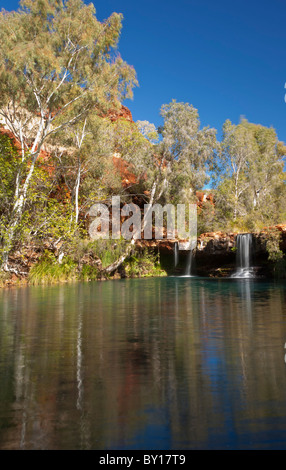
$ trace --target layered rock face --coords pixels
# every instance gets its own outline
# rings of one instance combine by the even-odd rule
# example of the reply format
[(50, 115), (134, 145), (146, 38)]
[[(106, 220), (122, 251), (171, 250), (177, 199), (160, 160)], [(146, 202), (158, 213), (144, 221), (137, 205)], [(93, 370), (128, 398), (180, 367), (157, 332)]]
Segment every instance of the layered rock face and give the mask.
[[(213, 232), (205, 233), (201, 234), (198, 238), (197, 249), (200, 252), (204, 252), (210, 254), (218, 254), (222, 252), (229, 253), (234, 247), (235, 249), (236, 238), (238, 234), (237, 232)], [(258, 254), (262, 253), (266, 251), (266, 243), (269, 238), (269, 234), (273, 231), (276, 231), (281, 233), (280, 249), (286, 253), (286, 224), (279, 224), (279, 225), (268, 227), (259, 232), (254, 232), (252, 233), (254, 245), (254, 252)]]
[(113, 122), (118, 120), (119, 119), (124, 119), (131, 122), (134, 122), (133, 119), (131, 111), (125, 106), (121, 104), (121, 108), (117, 110), (110, 110), (108, 113), (108, 118)]
[[(198, 275), (209, 275), (226, 276), (235, 268), (236, 262), (236, 241), (238, 233), (211, 232), (199, 235), (196, 253), (196, 267)], [(270, 238), (273, 231), (280, 235), (279, 248), (286, 254), (286, 225), (281, 224), (276, 226), (266, 228), (259, 232), (252, 232), (252, 254), (253, 266), (256, 267), (258, 274), (266, 275), (269, 267), (267, 242)]]
[[(203, 276), (222, 277), (231, 275), (234, 271), (236, 267), (236, 256), (237, 250), (236, 241), (238, 233), (234, 232), (223, 232), (210, 232), (201, 234), (198, 238), (197, 245), (194, 255), (195, 263), (194, 274)], [(266, 228), (259, 232), (252, 233), (252, 260), (259, 276), (263, 276), (269, 274), (269, 266), (267, 246), (267, 242), (270, 238), (273, 231), (280, 235), (279, 249), (286, 253), (286, 225), (281, 224), (276, 226)], [(155, 248), (164, 256), (169, 258), (169, 271), (174, 270), (173, 261), (175, 244), (179, 240), (137, 240), (138, 246), (143, 247)], [(189, 251), (187, 249), (179, 251), (180, 264), (175, 271), (179, 274), (184, 272), (184, 268)]]

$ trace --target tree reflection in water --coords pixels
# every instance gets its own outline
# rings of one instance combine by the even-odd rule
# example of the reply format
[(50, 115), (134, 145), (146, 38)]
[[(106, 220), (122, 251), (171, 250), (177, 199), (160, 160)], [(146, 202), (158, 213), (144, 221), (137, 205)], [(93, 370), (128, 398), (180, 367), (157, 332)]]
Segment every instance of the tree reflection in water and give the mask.
[(0, 448), (5, 449), (119, 449), (137, 448), (148, 449), (233, 448), (285, 448), (286, 382), (284, 356), (285, 332), (285, 285), (245, 279), (217, 280), (193, 278), (158, 278), (44, 287), (21, 288), (1, 291), (0, 330)]

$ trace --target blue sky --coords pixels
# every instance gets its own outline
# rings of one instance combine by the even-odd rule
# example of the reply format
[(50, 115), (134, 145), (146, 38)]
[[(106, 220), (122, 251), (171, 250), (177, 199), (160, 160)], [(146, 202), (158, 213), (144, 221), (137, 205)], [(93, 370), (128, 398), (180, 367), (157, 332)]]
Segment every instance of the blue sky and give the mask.
[[(217, 129), (219, 137), (223, 123), (228, 117), (233, 123), (238, 123), (242, 115), (250, 121), (275, 128), (280, 140), (286, 141), (286, 104), (284, 100), (286, 76), (286, 0), (239, 0), (179, 0), (175, 1), (163, 0), (100, 0), (94, 2), (99, 21), (105, 19), (114, 11), (122, 13), (124, 17), (122, 33), (119, 44), (119, 50), (124, 60), (133, 65), (137, 73), (140, 86), (134, 90), (134, 100), (125, 102), (132, 112), (134, 120), (147, 120), (158, 125), (162, 122), (159, 115), (161, 105), (169, 102), (173, 99), (190, 103), (198, 109), (202, 126), (208, 125)], [(10, 10), (17, 8), (17, 2), (0, 0), (0, 6)]]

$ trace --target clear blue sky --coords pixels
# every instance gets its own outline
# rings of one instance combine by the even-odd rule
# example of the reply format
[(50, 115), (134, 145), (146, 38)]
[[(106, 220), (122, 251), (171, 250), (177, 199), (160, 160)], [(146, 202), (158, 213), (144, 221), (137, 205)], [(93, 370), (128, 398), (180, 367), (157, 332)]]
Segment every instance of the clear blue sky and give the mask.
[[(128, 63), (133, 65), (137, 73), (140, 86), (134, 90), (134, 100), (125, 102), (132, 112), (134, 120), (147, 120), (159, 125), (161, 121), (159, 115), (160, 106), (174, 99), (190, 103), (198, 109), (202, 125), (207, 125), (217, 128), (220, 136), (222, 124), (228, 118), (236, 124), (242, 115), (252, 122), (275, 127), (280, 140), (286, 141), (286, 104), (284, 100), (286, 76), (286, 0), (228, 0), (140, 0), (99, 0), (94, 2), (99, 21), (105, 19), (114, 11), (122, 13), (124, 18), (119, 50), (122, 56)], [(0, 5), (9, 10), (17, 8), (17, 1), (0, 0)]]

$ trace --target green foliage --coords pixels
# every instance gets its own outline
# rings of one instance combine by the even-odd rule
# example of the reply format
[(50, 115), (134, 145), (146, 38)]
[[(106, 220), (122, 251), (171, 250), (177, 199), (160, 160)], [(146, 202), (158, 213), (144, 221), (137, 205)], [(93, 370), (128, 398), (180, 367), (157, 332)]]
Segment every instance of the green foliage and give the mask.
[(147, 249), (140, 251), (142, 252), (137, 251), (127, 259), (124, 263), (124, 270), (127, 277), (143, 277), (162, 276), (166, 276), (166, 271), (162, 270), (159, 261), (158, 254), (151, 252)]
[(286, 153), (285, 146), (278, 139), (274, 129), (251, 123), (244, 119), (237, 125), (232, 124), (228, 119), (223, 126), (223, 139), (221, 145), (221, 152), (218, 156), (217, 173), (217, 209), (220, 218), (226, 222), (233, 220), (235, 225), (240, 225), (239, 218), (248, 230), (260, 229), (264, 225), (279, 223), (285, 212), (284, 196), (285, 192), (285, 176), (283, 172), (283, 159)]
[(147, 139), (150, 143), (154, 144), (158, 143), (159, 139), (159, 138), (158, 132), (154, 124), (150, 123), (147, 121), (140, 121), (140, 120), (136, 122), (137, 127), (142, 136)]
[(286, 262), (284, 254), (280, 248), (281, 236), (281, 232), (278, 230), (268, 230), (267, 234), (266, 249), (268, 253), (268, 258), (273, 264), (273, 272), (275, 277), (280, 278), (286, 278)]
[(216, 213), (214, 205), (209, 201), (207, 201), (202, 204), (202, 208), (198, 209), (197, 222), (197, 230), (198, 234), (199, 234), (216, 230), (216, 221), (215, 219)]
[(267, 234), (267, 238), (266, 247), (268, 254), (268, 259), (271, 261), (276, 262), (283, 258), (283, 253), (280, 249), (281, 236), (281, 232), (278, 230), (268, 230)]
[[(117, 246), (109, 240), (99, 240), (95, 242), (89, 242), (83, 243), (79, 250), (78, 259), (76, 259), (76, 253), (71, 250), (68, 256), (65, 256), (60, 264), (55, 256), (52, 252), (45, 250), (39, 261), (31, 268), (28, 279), (31, 284), (50, 284), (58, 282), (64, 282), (76, 280), (90, 281), (99, 279), (102, 275), (101, 268), (107, 266), (118, 259), (124, 250), (124, 244), (121, 240)], [(162, 270), (157, 255), (146, 249), (142, 251), (135, 250), (131, 256), (125, 260), (123, 267), (126, 277), (132, 277), (165, 276), (166, 272)], [(100, 266), (83, 262), (85, 255), (93, 252), (96, 257), (100, 255), (102, 263)]]
[[(162, 126), (158, 130), (148, 121), (131, 122), (121, 119), (110, 122), (107, 111), (119, 109), (122, 99), (132, 96), (132, 89), (137, 83), (135, 70), (124, 62), (116, 52), (122, 25), (122, 16), (114, 12), (104, 23), (97, 20), (93, 4), (86, 5), (82, 0), (22, 0), (18, 12), (0, 12), (0, 117), (14, 134), (17, 144), (4, 135), (0, 134), (0, 254), (3, 258), (3, 267), (7, 266), (8, 254), (13, 248), (34, 242), (43, 249), (49, 243), (57, 254), (64, 254), (63, 262), (59, 264), (55, 256), (46, 254), (30, 272), (31, 282), (74, 279), (95, 279), (100, 275), (100, 271), (118, 260), (125, 252), (128, 242), (124, 240), (109, 240), (87, 241), (84, 214), (94, 202), (109, 201), (113, 194), (124, 196), (125, 203), (136, 199), (142, 203), (188, 203), (196, 201), (196, 190), (201, 189), (215, 176), (215, 207), (206, 201), (198, 215), (198, 233), (216, 230), (253, 231), (286, 220), (284, 159), (286, 154), (286, 146), (278, 140), (275, 129), (251, 123), (244, 119), (236, 126), (227, 120), (223, 127), (223, 137), (220, 145), (216, 139), (216, 130), (206, 127), (201, 130), (198, 110), (188, 103), (174, 101), (161, 107)], [(131, 276), (161, 274), (159, 262), (149, 254), (136, 252), (124, 263), (126, 274)], [(284, 260), (273, 236), (268, 243), (269, 259), (276, 265)], [(40, 153), (44, 143), (49, 144), (49, 156)]]
[[(66, 105), (78, 96), (82, 104), (91, 107), (107, 101), (117, 101), (129, 96), (136, 81), (134, 70), (129, 66), (115, 53), (121, 29), (122, 15), (114, 13), (102, 23), (97, 20), (93, 4), (86, 5), (80, 0), (22, 0), (18, 12), (2, 11), (0, 17), (0, 40), (1, 44), (0, 57), (0, 103), (7, 104), (14, 93), (17, 103), (32, 112), (39, 107), (35, 90), (41, 90), (41, 101), (49, 105), (49, 112), (63, 114), (70, 112)], [(78, 103), (72, 105), (76, 111)]]
[(0, 254), (1, 256), (2, 248), (5, 243), (7, 235), (7, 229), (10, 217), (10, 209), (13, 203), (14, 197), (14, 192), (17, 169), (19, 166), (19, 160), (17, 157), (17, 151), (9, 137), (5, 135), (0, 135)]
[(104, 240), (105, 239), (100, 239), (92, 242), (88, 245), (89, 249), (93, 250), (100, 259), (103, 267), (104, 268), (108, 266), (114, 262), (124, 253), (127, 246), (129, 242), (123, 239), (115, 240), (110, 239)]
[(38, 263), (33, 266), (30, 271), (29, 276), (29, 282), (32, 284), (49, 284), (59, 282), (65, 282), (77, 279), (77, 265), (72, 259), (68, 257), (64, 258), (60, 265), (54, 255), (50, 252), (46, 250), (41, 258)]
[[(27, 221), (32, 222), (41, 216), (40, 212), (33, 210), (30, 218), (29, 199), (34, 207), (46, 206), (38, 199), (48, 198), (50, 194), (36, 177), (37, 170), (39, 176), (40, 168), (38, 162), (43, 145), (49, 140), (57, 150), (60, 143), (68, 144), (68, 137), (63, 143), (63, 131), (69, 128), (75, 134), (82, 131), (81, 121), (85, 122), (90, 113), (99, 114), (118, 107), (121, 100), (132, 95), (132, 89), (137, 82), (134, 69), (124, 62), (116, 51), (121, 29), (122, 15), (115, 13), (102, 23), (97, 20), (93, 4), (86, 5), (82, 0), (22, 0), (18, 11), (7, 12), (3, 10), (0, 15), (0, 116), (19, 143), (18, 155), (12, 154), (4, 141), (5, 155), (11, 155), (1, 163), (4, 176), (0, 175), (2, 182), (3, 201), (7, 199), (5, 214), (1, 213), (0, 225), (2, 236), (3, 267), (8, 268), (8, 255), (17, 240), (22, 238), (23, 226), (28, 233)], [(90, 168), (95, 182), (97, 174), (96, 166), (89, 162), (87, 156), (92, 145), (90, 143), (83, 148), (78, 144), (69, 155), (73, 155), (74, 161), (68, 170), (65, 163), (65, 177), (70, 187), (78, 221), (78, 191), (81, 175)], [(35, 225), (44, 226), (50, 214), (46, 214), (43, 224), (38, 220)], [(57, 176), (57, 168), (52, 168), (53, 173)], [(66, 213), (70, 212), (73, 220), (73, 213), (68, 209)], [(90, 126), (89, 132), (94, 129)], [(105, 147), (103, 141), (101, 148)]]
[(10, 277), (9, 273), (2, 271), (0, 271), (0, 287), (4, 287), (7, 280), (8, 281), (9, 281)]
[[(145, 189), (149, 190), (153, 182), (156, 170), (156, 163), (154, 157), (154, 146), (140, 131), (144, 132), (142, 125), (124, 120), (118, 120), (113, 123), (114, 152), (123, 159), (122, 168), (125, 172), (130, 173), (136, 177), (136, 183), (133, 176), (132, 181), (129, 183), (130, 193), (141, 195)], [(118, 159), (119, 167), (120, 169), (120, 162)]]
[(164, 177), (167, 178), (167, 185), (169, 192), (173, 186), (176, 190), (177, 194), (181, 190), (180, 198), (182, 203), (184, 190), (188, 190), (187, 200), (189, 200), (190, 189), (194, 191), (200, 188), (209, 181), (208, 172), (213, 165), (214, 155), (217, 148), (216, 134), (216, 130), (206, 127), (200, 130), (200, 124), (198, 112), (193, 106), (188, 103), (181, 103), (174, 101), (161, 107), (161, 115), (164, 120), (163, 126), (159, 130), (162, 138), (157, 146), (156, 151), (164, 159), (165, 167)]
[(90, 281), (97, 280), (99, 277), (99, 272), (96, 266), (92, 266), (90, 265), (84, 264), (80, 272), (79, 279), (85, 281)]
[(20, 164), (16, 149), (8, 136), (4, 134), (0, 134), (0, 208), (1, 214), (5, 213), (8, 205), (9, 207), (14, 196), (14, 191), (16, 171), (15, 171)]

